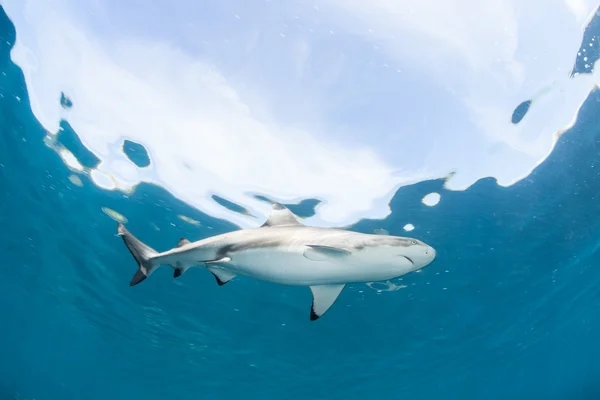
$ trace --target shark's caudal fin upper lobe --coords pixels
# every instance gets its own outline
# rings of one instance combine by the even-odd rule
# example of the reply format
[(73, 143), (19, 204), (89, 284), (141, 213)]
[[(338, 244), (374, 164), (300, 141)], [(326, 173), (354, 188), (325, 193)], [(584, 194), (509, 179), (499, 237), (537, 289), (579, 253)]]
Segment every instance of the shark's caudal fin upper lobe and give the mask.
[(155, 250), (144, 244), (129, 232), (122, 223), (118, 223), (118, 235), (122, 237), (125, 244), (137, 262), (139, 267), (138, 270), (130, 282), (130, 286), (136, 285), (144, 280), (155, 270), (157, 266), (153, 264), (151, 258), (158, 254)]

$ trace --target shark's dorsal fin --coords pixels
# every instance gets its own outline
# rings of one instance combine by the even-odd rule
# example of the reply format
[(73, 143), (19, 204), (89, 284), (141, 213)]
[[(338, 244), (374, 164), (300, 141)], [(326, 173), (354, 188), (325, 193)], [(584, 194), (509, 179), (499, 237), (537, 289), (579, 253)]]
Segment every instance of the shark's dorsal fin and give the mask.
[(178, 242), (177, 247), (181, 247), (187, 244), (189, 244), (191, 243), (187, 238), (181, 237)]
[(333, 284), (331, 285), (326, 285), (310, 286), (313, 296), (313, 301), (311, 309), (310, 318), (311, 322), (319, 318), (332, 306), (345, 286), (345, 284)]
[(303, 225), (299, 222), (291, 211), (285, 207), (277, 203), (273, 203), (272, 210), (268, 218), (265, 222), (261, 227), (287, 226), (299, 226)]

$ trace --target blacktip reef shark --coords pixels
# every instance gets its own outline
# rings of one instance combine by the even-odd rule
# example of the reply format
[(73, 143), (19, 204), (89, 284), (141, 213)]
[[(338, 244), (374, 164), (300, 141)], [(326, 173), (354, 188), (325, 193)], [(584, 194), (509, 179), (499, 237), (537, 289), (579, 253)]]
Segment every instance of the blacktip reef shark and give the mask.
[(140, 267), (130, 282), (131, 287), (143, 281), (162, 265), (174, 267), (174, 278), (180, 277), (190, 267), (206, 267), (214, 276), (219, 285), (224, 285), (238, 275), (246, 276), (284, 285), (307, 286), (312, 290), (313, 300), (310, 315), (312, 321), (317, 320), (333, 305), (346, 284), (382, 281), (396, 278), (429, 265), (436, 257), (436, 251), (428, 245), (416, 239), (384, 235), (366, 234), (340, 229), (311, 227), (301, 224), (290, 210), (275, 203), (266, 222), (258, 228), (234, 231), (193, 242), (181, 237), (176, 248), (160, 253), (144, 244), (129, 232), (122, 223), (118, 223), (118, 233)]

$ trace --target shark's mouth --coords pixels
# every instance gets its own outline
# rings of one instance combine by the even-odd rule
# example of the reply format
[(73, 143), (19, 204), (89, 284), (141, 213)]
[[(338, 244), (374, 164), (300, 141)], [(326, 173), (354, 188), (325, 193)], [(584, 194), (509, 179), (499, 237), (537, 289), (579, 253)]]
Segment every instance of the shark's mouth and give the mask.
[(414, 263), (412, 259), (406, 256), (401, 256), (404, 257), (406, 259), (414, 266)]

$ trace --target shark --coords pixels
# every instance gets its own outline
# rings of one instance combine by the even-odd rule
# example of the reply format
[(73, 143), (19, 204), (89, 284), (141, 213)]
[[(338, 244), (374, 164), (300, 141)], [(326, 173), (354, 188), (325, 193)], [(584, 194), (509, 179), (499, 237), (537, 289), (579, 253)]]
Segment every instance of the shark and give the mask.
[(362, 233), (344, 229), (313, 227), (301, 223), (289, 209), (278, 203), (272, 205), (271, 213), (260, 227), (233, 231), (192, 242), (182, 237), (175, 248), (162, 252), (157, 252), (130, 233), (122, 223), (118, 223), (118, 234), (139, 266), (129, 285), (134, 286), (145, 280), (160, 266), (172, 266), (174, 279), (181, 276), (191, 267), (202, 267), (208, 269), (221, 287), (238, 276), (245, 276), (278, 284), (309, 287), (312, 293), (312, 303), (310, 311), (310, 320), (315, 321), (325, 314), (335, 302), (346, 285), (390, 280), (420, 269), (432, 263), (437, 255), (434, 248), (417, 239), (396, 236)]

